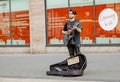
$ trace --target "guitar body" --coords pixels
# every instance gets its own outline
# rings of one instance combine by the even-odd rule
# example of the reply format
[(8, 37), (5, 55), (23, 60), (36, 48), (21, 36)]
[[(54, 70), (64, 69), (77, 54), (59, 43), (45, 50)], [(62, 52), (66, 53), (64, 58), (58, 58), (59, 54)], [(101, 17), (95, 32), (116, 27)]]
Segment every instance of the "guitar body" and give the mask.
[(70, 43), (70, 39), (72, 39), (67, 35), (63, 35), (63, 41), (65, 45), (68, 45)]
[(68, 45), (71, 41), (74, 36), (74, 31), (76, 30), (72, 29), (69, 29), (69, 31), (68, 29), (69, 35), (65, 35), (64, 33), (63, 37), (63, 41), (65, 45)]

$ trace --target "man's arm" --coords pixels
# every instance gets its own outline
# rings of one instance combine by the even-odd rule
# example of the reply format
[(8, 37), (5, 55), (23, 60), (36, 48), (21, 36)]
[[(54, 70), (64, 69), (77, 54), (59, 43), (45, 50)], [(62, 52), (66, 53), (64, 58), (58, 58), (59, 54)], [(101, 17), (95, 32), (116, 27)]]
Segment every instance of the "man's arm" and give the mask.
[(68, 35), (69, 33), (66, 31), (62, 31), (62, 34), (64, 34)]

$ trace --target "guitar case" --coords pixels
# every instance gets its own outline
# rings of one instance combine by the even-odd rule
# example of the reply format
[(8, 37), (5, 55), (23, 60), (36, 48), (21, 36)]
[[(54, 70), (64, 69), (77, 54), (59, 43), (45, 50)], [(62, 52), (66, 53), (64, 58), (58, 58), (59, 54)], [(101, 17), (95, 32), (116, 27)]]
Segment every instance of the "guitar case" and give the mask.
[(57, 76), (68, 76), (66, 77), (73, 76), (83, 76), (84, 72), (85, 68), (86, 70), (87, 65), (87, 61), (86, 56), (82, 54), (78, 54), (78, 55), (71, 57), (68, 58), (61, 62), (51, 65), (50, 65), (49, 69), (51, 69), (45, 73), (48, 75)]

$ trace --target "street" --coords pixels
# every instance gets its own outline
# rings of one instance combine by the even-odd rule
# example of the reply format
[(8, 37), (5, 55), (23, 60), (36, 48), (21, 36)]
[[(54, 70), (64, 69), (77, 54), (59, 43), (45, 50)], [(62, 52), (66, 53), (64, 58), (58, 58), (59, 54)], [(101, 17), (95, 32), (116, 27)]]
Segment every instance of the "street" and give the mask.
[(88, 65), (83, 76), (79, 77), (71, 77), (53, 76), (47, 76), (45, 72), (49, 70), (49, 65), (60, 62), (68, 57), (68, 55), (64, 54), (6, 54), (0, 55), (0, 77), (3, 78), (20, 78), (37, 79), (46, 79), (63, 80), (67, 80), (84, 81), (103, 81), (116, 82), (120, 82), (120, 53), (84, 53), (85, 56), (86, 54), (87, 60), (87, 65)]

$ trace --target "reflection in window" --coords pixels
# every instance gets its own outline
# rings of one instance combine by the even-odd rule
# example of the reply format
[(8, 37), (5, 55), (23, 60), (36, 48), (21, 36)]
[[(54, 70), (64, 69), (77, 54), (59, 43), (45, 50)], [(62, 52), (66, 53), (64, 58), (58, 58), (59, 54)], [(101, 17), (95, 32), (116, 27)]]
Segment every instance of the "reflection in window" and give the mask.
[(28, 44), (26, 45), (30, 44), (30, 39), (29, 36), (30, 38), (29, 27), (29, 10), (28, 12), (29, 8), (28, 10), (29, 4), (29, 0), (22, 0), (24, 1), (16, 0), (11, 0), (11, 7), (12, 21), (12, 44), (15, 45), (23, 45)]
[(9, 0), (0, 0), (0, 45), (6, 45), (11, 44), (11, 40), (8, 44), (8, 40), (10, 40), (10, 21), (9, 17), (10, 19), (9, 15), (10, 17), (9, 8)]

